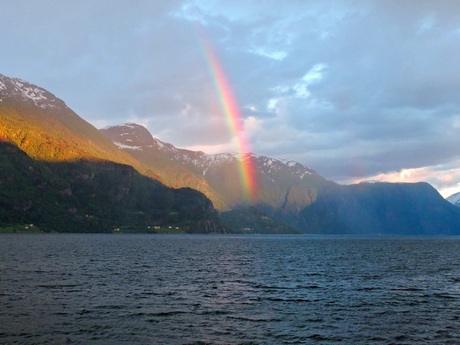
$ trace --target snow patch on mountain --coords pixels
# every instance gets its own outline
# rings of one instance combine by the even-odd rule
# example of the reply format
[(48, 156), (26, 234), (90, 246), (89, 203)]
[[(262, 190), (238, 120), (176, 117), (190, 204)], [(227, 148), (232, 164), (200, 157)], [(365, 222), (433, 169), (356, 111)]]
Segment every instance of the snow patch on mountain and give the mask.
[(138, 150), (143, 150), (143, 147), (141, 146), (128, 145), (118, 142), (114, 141), (113, 143), (118, 147), (121, 149)]
[[(240, 164), (249, 160), (253, 160), (253, 165), (258, 169), (261, 174), (265, 176), (274, 183), (276, 182), (273, 174), (275, 174), (280, 171), (285, 171), (302, 179), (306, 176), (316, 174), (313, 170), (297, 162), (291, 161), (285, 161), (251, 153), (231, 153), (209, 154), (201, 152), (196, 152), (174, 148), (176, 154), (170, 159), (187, 164), (191, 164), (200, 170), (203, 176), (206, 176), (209, 170), (215, 168), (230, 164)], [(170, 154), (173, 151), (168, 150)]]
[(44, 108), (67, 108), (64, 102), (56, 97), (52, 94), (44, 89), (18, 78), (10, 78), (0, 74), (0, 100), (19, 98), (22, 100), (28, 100), (32, 102), (37, 106)]
[(137, 128), (138, 126), (137, 124), (131, 123), (127, 123), (123, 124), (123, 126), (133, 129)]
[(200, 175), (205, 176), (215, 170), (226, 166), (243, 164), (251, 159), (253, 165), (261, 174), (274, 183), (283, 174), (289, 174), (298, 178), (303, 179), (309, 175), (317, 175), (314, 170), (297, 162), (290, 160), (277, 159), (251, 153), (230, 153), (208, 154), (201, 151), (193, 151), (185, 149), (180, 149), (168, 143), (163, 142), (151, 136), (151, 135), (145, 127), (132, 123), (126, 123), (121, 125), (105, 128), (102, 131), (107, 133), (112, 132), (110, 136), (112, 140), (119, 148), (129, 150), (156, 150), (166, 155), (169, 160), (191, 167)]

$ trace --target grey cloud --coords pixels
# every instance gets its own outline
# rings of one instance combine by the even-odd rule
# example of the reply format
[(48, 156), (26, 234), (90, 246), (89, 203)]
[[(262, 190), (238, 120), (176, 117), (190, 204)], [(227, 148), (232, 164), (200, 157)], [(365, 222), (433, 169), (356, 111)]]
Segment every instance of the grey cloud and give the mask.
[[(458, 159), (460, 128), (453, 125), (460, 112), (458, 85), (460, 45), (460, 4), (456, 1), (330, 1), (326, 2), (270, 1), (265, 2), (188, 0), (178, 1), (98, 1), (89, 3), (45, 0), (38, 3), (20, 0), (0, 3), (0, 30), (6, 34), (1, 47), (2, 73), (23, 78), (49, 89), (90, 122), (103, 120), (111, 125), (137, 118), (162, 140), (181, 146), (224, 144), (230, 139), (200, 39), (201, 30), (216, 49), (239, 102), (243, 116), (256, 118), (259, 128), (250, 138), (255, 152), (301, 161), (327, 177), (340, 180), (406, 168), (443, 164)], [(308, 84), (300, 84), (306, 73), (319, 64), (325, 65), (320, 79)]]

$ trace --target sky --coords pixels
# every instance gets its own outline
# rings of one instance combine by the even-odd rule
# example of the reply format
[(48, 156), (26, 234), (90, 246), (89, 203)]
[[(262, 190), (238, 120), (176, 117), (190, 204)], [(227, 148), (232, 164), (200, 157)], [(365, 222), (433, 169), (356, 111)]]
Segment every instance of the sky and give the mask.
[[(0, 0), (0, 74), (17, 77), (43, 87), (65, 101), (78, 115), (98, 128), (129, 122), (145, 125), (155, 137), (178, 147), (213, 153), (236, 151), (239, 136), (246, 137), (252, 152), (270, 157), (297, 161), (312, 168), (325, 178), (344, 184), (355, 183), (368, 179), (395, 182), (429, 182), (446, 197), (460, 189), (460, 1), (390, 0), (324, 1), (292, 0), (288, 1), (136, 0), (40, 0)], [(214, 53), (237, 102), (240, 132), (230, 131), (219, 94), (217, 82), (209, 63), (209, 48)]]

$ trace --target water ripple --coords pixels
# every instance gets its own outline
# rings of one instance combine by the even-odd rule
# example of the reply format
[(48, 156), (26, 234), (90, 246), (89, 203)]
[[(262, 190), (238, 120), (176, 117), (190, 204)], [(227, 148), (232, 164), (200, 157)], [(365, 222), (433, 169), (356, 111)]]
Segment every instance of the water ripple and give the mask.
[(0, 302), (0, 344), (38, 344), (45, 343), (80, 344), (314, 344), (456, 344), (460, 338), (459, 324), (460, 296), (460, 239), (382, 238), (378, 239), (293, 236), (240, 236), (54, 235), (0, 235)]

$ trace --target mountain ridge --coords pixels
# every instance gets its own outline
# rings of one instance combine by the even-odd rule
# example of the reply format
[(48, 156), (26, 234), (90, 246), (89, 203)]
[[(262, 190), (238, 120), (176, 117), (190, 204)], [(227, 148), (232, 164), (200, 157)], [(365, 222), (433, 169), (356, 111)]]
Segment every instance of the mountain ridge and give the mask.
[(320, 233), (342, 233), (388, 235), (460, 235), (460, 209), (451, 204), (442, 197), (436, 189), (426, 182), (408, 183), (394, 183), (382, 182), (380, 183), (362, 183), (345, 186), (338, 186), (323, 190), (314, 204), (302, 211), (303, 218), (310, 220), (304, 224), (307, 232)]
[[(180, 161), (193, 164), (197, 169), (201, 176), (205, 176), (210, 167), (234, 160), (240, 161), (251, 158), (262, 160), (262, 165), (267, 168), (262, 170), (263, 175), (269, 173), (272, 168), (278, 170), (283, 166), (291, 169), (294, 175), (298, 175), (302, 180), (305, 175), (318, 175), (313, 169), (293, 160), (278, 159), (252, 153), (226, 153), (208, 154), (202, 151), (195, 151), (178, 148), (171, 144), (162, 141), (152, 136), (145, 127), (134, 123), (125, 123), (120, 125), (103, 127), (100, 131), (108, 137), (113, 139), (112, 142), (121, 149), (128, 150), (143, 150), (152, 148), (156, 148), (166, 153), (176, 155), (170, 157), (171, 160)], [(124, 142), (115, 140), (113, 131), (121, 129), (124, 132), (119, 135), (126, 137)], [(131, 129), (135, 132), (129, 133), (123, 129)], [(140, 139), (142, 137), (146, 139)]]
[(225, 231), (210, 200), (198, 191), (185, 188), (172, 189), (163, 185), (155, 178), (156, 174), (129, 155), (119, 149), (93, 126), (84, 120), (48, 91), (21, 80), (0, 75), (0, 195), (0, 226), (16, 223), (33, 223), (48, 231), (85, 231), (110, 232), (114, 228), (130, 227), (140, 231), (150, 225), (160, 226), (173, 225), (180, 226), (191, 232), (221, 232)]
[[(150, 226), (183, 226), (191, 232), (225, 232), (221, 219), (243, 231), (248, 228), (285, 232), (292, 230), (269, 218), (274, 218), (306, 233), (437, 235), (460, 235), (460, 210), (441, 197), (433, 187), (425, 183), (412, 184), (368, 183), (344, 186), (323, 178), (312, 169), (294, 161), (280, 160), (250, 153), (244, 154), (228, 153), (213, 155), (177, 148), (152, 137), (146, 128), (131, 123), (122, 128), (98, 130), (80, 117), (52, 94), (30, 83), (0, 75), (0, 186), (0, 226), (10, 223), (32, 222), (47, 225), (58, 231), (66, 231), (65, 226), (76, 231), (82, 227), (90, 231), (110, 231), (111, 227), (144, 229)], [(257, 182), (255, 197), (247, 201), (240, 179), (240, 161), (251, 159)], [(138, 137), (132, 135), (132, 129), (143, 131)]]
[[(100, 129), (103, 134), (118, 129), (130, 129), (135, 130), (131, 133), (125, 131), (119, 136), (126, 136), (125, 142), (113, 140), (114, 144), (122, 149), (137, 150), (142, 150), (145, 148), (157, 147), (162, 150), (169, 153), (173, 152), (182, 156), (174, 159), (178, 160), (182, 159), (191, 160), (190, 156), (195, 156), (201, 158), (200, 161), (207, 163), (202, 165), (204, 176), (206, 172), (206, 167), (222, 160), (235, 159), (243, 160), (247, 157), (252, 157), (261, 158), (267, 161), (269, 166), (273, 162), (278, 162), (286, 166), (299, 168), (298, 169), (303, 171), (302, 175), (309, 174), (318, 175), (313, 169), (293, 160), (271, 158), (263, 155), (259, 155), (251, 152), (245, 153), (240, 153), (234, 152), (226, 153), (208, 154), (202, 151), (194, 151), (186, 149), (182, 149), (153, 137), (147, 129), (141, 125), (131, 122), (118, 125), (105, 127)], [(115, 137), (108, 133), (106, 137)], [(144, 132), (140, 138), (139, 133)], [(150, 142), (150, 144), (146, 143), (145, 141)], [(148, 131), (148, 137), (146, 134)]]
[[(224, 153), (209, 155), (203, 152), (180, 149), (153, 137), (144, 126), (133, 123), (108, 127), (101, 131), (121, 149), (131, 153), (148, 165), (150, 161), (156, 161), (161, 154), (163, 162), (176, 162), (183, 168), (191, 170), (219, 192), (231, 210), (252, 207), (272, 217), (283, 221), (299, 230), (311, 233), (330, 233), (423, 234), (449, 233), (453, 234), (459, 231), (460, 214), (447, 203), (432, 186), (422, 183), (414, 184), (367, 181), (354, 185), (343, 186), (322, 178), (312, 169), (294, 161), (280, 160), (250, 153), (246, 154)], [(227, 181), (234, 181), (239, 179), (236, 168), (237, 162), (248, 157), (254, 159), (253, 164), (258, 174), (258, 199), (253, 205), (241, 205), (230, 198), (238, 186), (230, 187), (226, 186)], [(254, 217), (250, 211), (240, 212), (231, 212), (227, 219), (236, 215), (249, 219)], [(417, 198), (430, 200), (426, 203), (418, 202)], [(236, 200), (242, 199), (241, 195), (235, 195)], [(413, 211), (411, 207), (416, 207), (418, 211)], [(431, 216), (422, 221), (427, 215)]]
[(458, 193), (454, 193), (445, 199), (454, 205), (460, 207), (460, 192), (456, 192)]
[[(318, 189), (322, 186), (334, 183), (318, 175), (313, 169), (291, 160), (281, 160), (251, 153), (229, 153), (207, 154), (203, 152), (177, 148), (173, 145), (154, 138), (146, 128), (134, 123), (126, 123), (121, 125), (105, 127), (99, 131), (120, 148), (156, 171), (165, 170), (160, 175), (165, 182), (170, 177), (171, 165), (181, 172), (191, 174), (202, 183), (198, 187), (206, 186), (208, 190), (199, 189), (209, 196), (220, 210), (226, 210), (257, 205), (269, 213), (274, 213), (269, 209), (284, 209), (287, 213), (305, 206), (313, 201)], [(248, 159), (252, 160), (253, 172), (257, 176), (256, 197), (252, 204), (244, 202), (244, 192), (240, 183), (240, 175), (239, 168), (243, 161)], [(197, 185), (186, 185), (193, 188)]]
[(0, 99), (0, 103), (4, 98), (8, 99), (21, 97), (24, 101), (31, 102), (42, 108), (59, 108), (63, 109), (65, 108), (69, 109), (65, 103), (65, 102), (58, 98), (53, 94), (46, 90), (34, 84), (18, 78), (10, 78), (0, 73), (0, 90), (1, 94)]
[(97, 160), (109, 159), (124, 164), (137, 164), (129, 155), (120, 154), (112, 143), (99, 134), (96, 128), (73, 112), (63, 101), (44, 89), (20, 79), (7, 77), (0, 74), (0, 104), (3, 115), (0, 119), (0, 137), (15, 143), (30, 156), (36, 159), (48, 161), (58, 161), (85, 158)]

